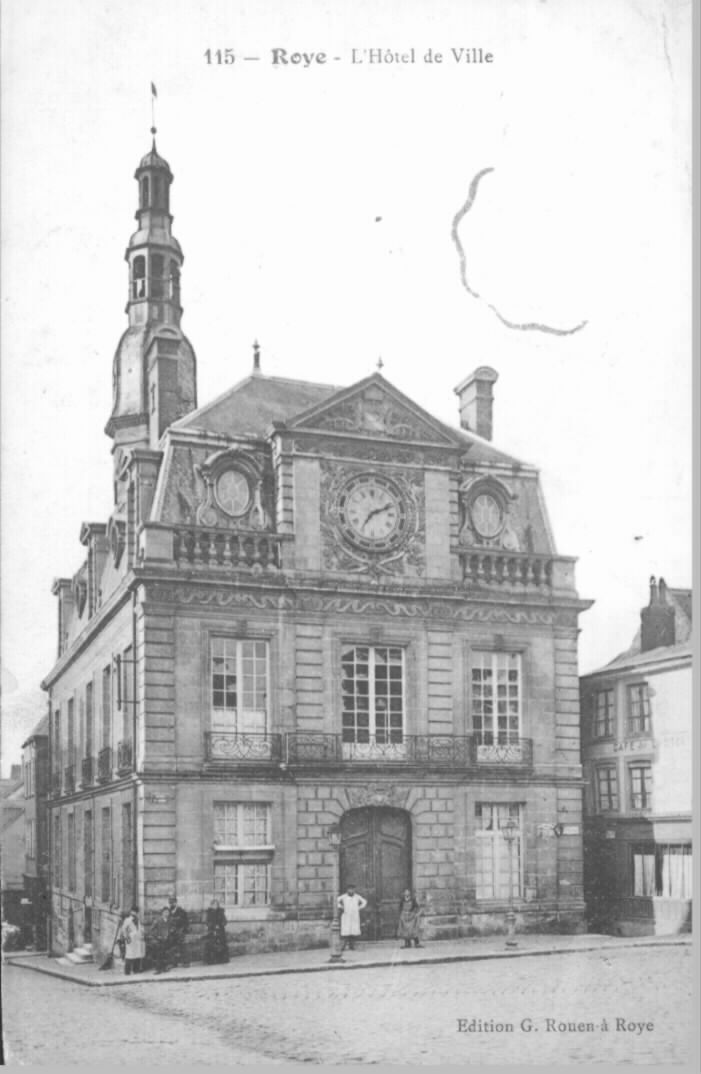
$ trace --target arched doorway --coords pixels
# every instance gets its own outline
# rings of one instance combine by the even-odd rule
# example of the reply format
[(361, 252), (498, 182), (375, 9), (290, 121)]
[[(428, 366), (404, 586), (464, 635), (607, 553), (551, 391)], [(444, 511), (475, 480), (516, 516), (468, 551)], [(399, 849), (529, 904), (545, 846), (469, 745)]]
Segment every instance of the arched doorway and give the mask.
[(362, 936), (367, 939), (374, 940), (394, 937), (396, 933), (399, 902), (404, 889), (411, 886), (411, 822), (408, 812), (390, 807), (367, 807), (353, 810), (344, 815), (341, 821), (340, 882), (342, 892), (351, 881), (368, 903), (368, 907), (361, 913)]

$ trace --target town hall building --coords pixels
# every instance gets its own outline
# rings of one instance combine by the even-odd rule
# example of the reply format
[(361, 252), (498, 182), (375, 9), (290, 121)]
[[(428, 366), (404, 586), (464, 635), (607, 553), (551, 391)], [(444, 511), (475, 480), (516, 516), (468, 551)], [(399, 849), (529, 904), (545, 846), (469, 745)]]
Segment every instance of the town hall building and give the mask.
[(171, 230), (171, 170), (154, 146), (137, 167), (138, 227), (128, 243), (128, 325), (113, 356), (113, 408), (105, 429), (112, 443), (114, 504), (109, 520), (82, 524), (85, 561), (73, 577), (57, 578), (58, 658), (43, 683), (50, 696), (51, 946), (56, 953), (84, 943), (108, 951), (122, 910), (136, 902), (149, 923), (173, 890), (197, 929), (212, 898), (225, 908), (232, 951), (326, 944), (336, 888), (352, 882), (368, 902), (361, 921), (365, 940), (395, 936), (399, 896), (410, 887), (424, 905), (427, 936), (445, 937), (503, 930), (511, 908), (519, 930), (578, 930), (583, 927), (582, 812), (577, 651), (578, 615), (590, 605), (576, 594), (573, 559), (556, 553), (536, 469), (491, 444), (494, 370), (482, 365), (457, 387), (459, 418), (454, 428), (436, 419), (377, 372), (345, 387), (263, 375), (257, 345), (251, 373), (216, 400), (198, 408), (195, 353), (181, 326), (181, 249)]

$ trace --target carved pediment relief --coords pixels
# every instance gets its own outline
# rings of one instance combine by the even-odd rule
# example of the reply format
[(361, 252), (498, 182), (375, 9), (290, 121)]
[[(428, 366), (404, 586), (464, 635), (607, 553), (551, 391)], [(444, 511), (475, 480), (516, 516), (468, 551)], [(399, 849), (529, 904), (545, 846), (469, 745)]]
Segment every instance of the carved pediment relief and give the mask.
[(377, 379), (373, 378), (354, 389), (339, 393), (330, 400), (308, 412), (290, 423), (290, 428), (329, 431), (393, 440), (439, 444), (453, 448), (460, 442), (429, 415), (403, 398), (384, 382), (378, 383)]
[(272, 522), (265, 486), (265, 473), (263, 460), (250, 452), (234, 447), (211, 454), (201, 465), (195, 463), (194, 470), (198, 481), (199, 500), (196, 510), (196, 523), (208, 527), (226, 526), (232, 528), (262, 530), (271, 528)]

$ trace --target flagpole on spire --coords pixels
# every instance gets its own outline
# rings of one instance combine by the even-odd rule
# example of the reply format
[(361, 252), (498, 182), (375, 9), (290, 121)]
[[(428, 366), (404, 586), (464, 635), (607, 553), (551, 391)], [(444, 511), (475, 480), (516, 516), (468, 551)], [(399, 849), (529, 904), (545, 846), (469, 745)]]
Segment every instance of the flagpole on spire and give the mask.
[(151, 85), (151, 101), (152, 123), (151, 132), (153, 136), (154, 144), (154, 150), (155, 148), (155, 137), (157, 130), (155, 120), (155, 101), (157, 97), (157, 90), (154, 82), (152, 80)]

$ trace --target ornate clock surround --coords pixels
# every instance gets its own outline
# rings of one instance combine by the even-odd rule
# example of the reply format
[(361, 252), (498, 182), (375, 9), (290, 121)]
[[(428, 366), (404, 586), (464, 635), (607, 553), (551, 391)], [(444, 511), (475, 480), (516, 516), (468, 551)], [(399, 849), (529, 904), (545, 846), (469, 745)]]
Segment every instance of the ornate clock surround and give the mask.
[(266, 529), (271, 527), (271, 519), (263, 504), (264, 466), (262, 462), (250, 453), (236, 448), (229, 448), (210, 455), (203, 464), (195, 466), (195, 471), (203, 486), (203, 494), (196, 512), (197, 524), (209, 527), (226, 526), (245, 529)]
[[(395, 573), (402, 570), (404, 560), (410, 560), (418, 568), (416, 540), (420, 524), (419, 498), (410, 478), (379, 466), (370, 470), (366, 464), (358, 466), (342, 466), (324, 474), (323, 498), (327, 505), (322, 524), (329, 556), (329, 565), (334, 569), (352, 572), (376, 571), (380, 573)], [(381, 533), (374, 539), (359, 532), (358, 523), (354, 526), (350, 517), (348, 500), (355, 490), (372, 487), (387, 492), (387, 499), (392, 501), (396, 512), (396, 524), (386, 533)], [(385, 502), (378, 502), (378, 515), (385, 510)]]

